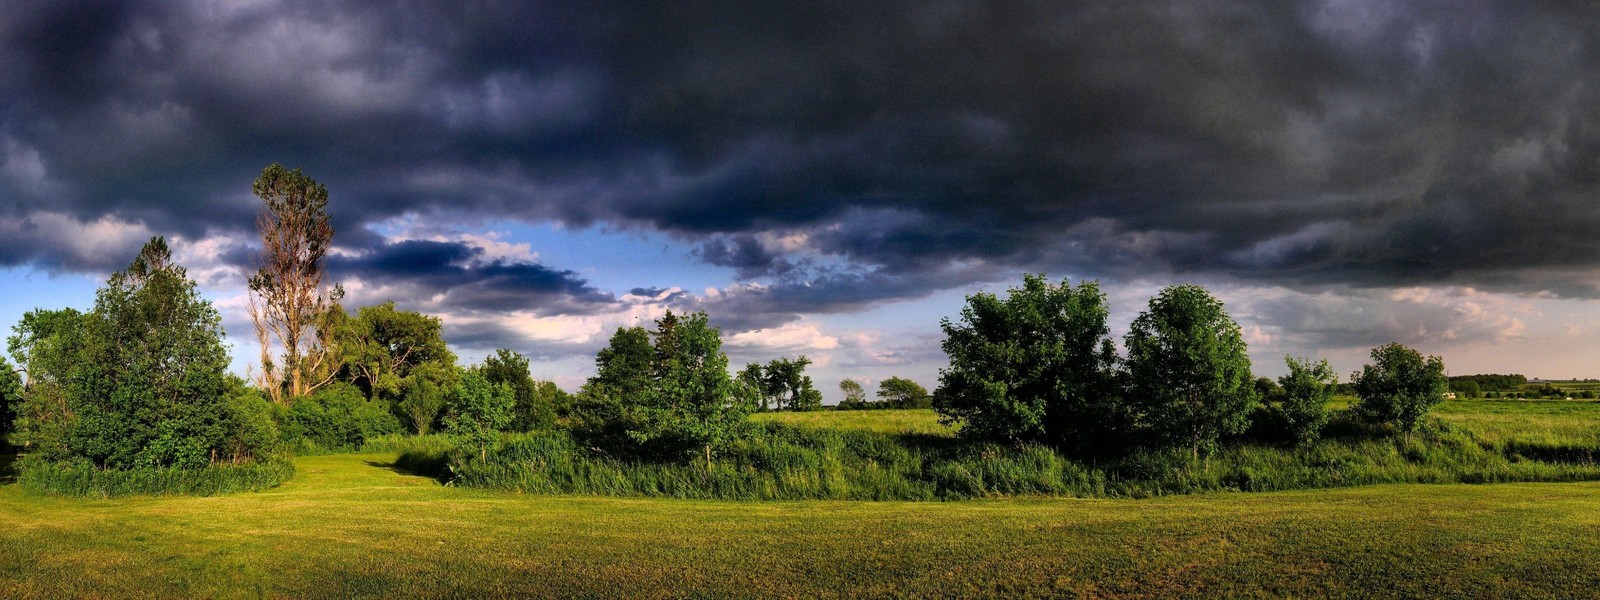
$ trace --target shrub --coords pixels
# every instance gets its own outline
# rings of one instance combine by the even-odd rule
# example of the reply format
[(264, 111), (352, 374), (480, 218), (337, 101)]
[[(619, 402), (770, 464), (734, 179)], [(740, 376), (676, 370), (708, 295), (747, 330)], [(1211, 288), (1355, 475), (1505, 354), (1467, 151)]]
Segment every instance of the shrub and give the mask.
[(1247, 351), (1239, 326), (1226, 313), (1222, 303), (1199, 286), (1181, 285), (1167, 288), (1150, 301), (1148, 309), (1134, 320), (1126, 337), (1129, 396), (1138, 413), (1140, 441), (1149, 445), (1188, 448), (1193, 458), (1215, 449), (1220, 438), (1243, 432), (1257, 399)]
[(1417, 351), (1397, 343), (1390, 343), (1371, 350), (1372, 362), (1351, 377), (1360, 399), (1357, 410), (1372, 423), (1390, 425), (1402, 432), (1414, 432), (1430, 409), (1443, 400), (1448, 384), (1442, 360), (1436, 356), (1424, 357)]
[(1289, 373), (1278, 380), (1282, 391), (1279, 408), (1286, 435), (1297, 444), (1307, 444), (1317, 439), (1328, 419), (1326, 404), (1330, 401), (1337, 385), (1337, 377), (1325, 359), (1314, 364), (1308, 359), (1285, 358)]
[(205, 496), (270, 489), (288, 481), (296, 471), (288, 457), (277, 456), (239, 464), (211, 464), (197, 469), (166, 467), (140, 467), (129, 469), (101, 469), (84, 460), (67, 462), (51, 461), (30, 455), (19, 461), (19, 484), (26, 491), (37, 494), (105, 498), (135, 495), (169, 495), (180, 494)]
[(504, 383), (491, 383), (481, 369), (474, 368), (464, 374), (458, 387), (452, 392), (449, 402), (449, 413), (446, 419), (447, 430), (477, 449), (481, 455), (486, 455), (488, 446), (498, 437), (498, 433), (511, 423), (514, 415), (515, 399), (513, 390)]
[(401, 432), (400, 422), (381, 401), (368, 401), (360, 389), (349, 383), (341, 382), (322, 387), (308, 397), (299, 399), (283, 413), (281, 428), (284, 439), (300, 453), (315, 453), (321, 451), (348, 451), (360, 448), (367, 439)]

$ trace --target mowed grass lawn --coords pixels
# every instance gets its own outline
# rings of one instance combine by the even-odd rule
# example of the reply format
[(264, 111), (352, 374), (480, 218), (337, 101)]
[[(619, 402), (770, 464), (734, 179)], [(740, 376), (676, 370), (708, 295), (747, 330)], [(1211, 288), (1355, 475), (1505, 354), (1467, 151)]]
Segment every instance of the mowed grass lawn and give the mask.
[(387, 455), (301, 457), (295, 480), (271, 492), (208, 498), (173, 497), (90, 500), (25, 496), (15, 485), (0, 486), (0, 598), (53, 598), (91, 596), (206, 597), (813, 597), (1110, 596), (1147, 597), (1241, 595), (1298, 596), (1590, 596), (1600, 587), (1600, 484), (1406, 485), (1279, 493), (1201, 495), (1138, 500), (1045, 499), (938, 503), (810, 502), (757, 503), (528, 496), (456, 489), (389, 469)]

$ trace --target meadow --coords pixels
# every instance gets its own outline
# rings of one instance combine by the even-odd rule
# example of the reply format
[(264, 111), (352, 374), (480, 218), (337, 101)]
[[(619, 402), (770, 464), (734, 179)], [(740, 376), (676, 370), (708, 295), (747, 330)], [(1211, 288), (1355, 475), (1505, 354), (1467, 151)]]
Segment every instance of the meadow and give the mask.
[[(525, 494), (457, 488), (395, 467), (393, 452), (299, 457), (293, 480), (269, 491), (210, 497), (173, 496), (89, 499), (29, 495), (0, 472), (0, 598), (47, 598), (91, 596), (206, 597), (702, 597), (987, 596), (1058, 597), (1365, 596), (1573, 597), (1592, 594), (1600, 578), (1591, 561), (1600, 550), (1600, 482), (1470, 485), (1380, 485), (1280, 492), (1209, 493), (1130, 499), (1019, 498), (937, 502), (750, 502)], [(1439, 406), (1440, 417), (1485, 440), (1537, 439), (1576, 444), (1594, 435), (1600, 403), (1455, 401)], [(868, 412), (762, 416), (822, 427), (884, 428)], [(896, 427), (937, 424), (931, 413), (883, 414)]]

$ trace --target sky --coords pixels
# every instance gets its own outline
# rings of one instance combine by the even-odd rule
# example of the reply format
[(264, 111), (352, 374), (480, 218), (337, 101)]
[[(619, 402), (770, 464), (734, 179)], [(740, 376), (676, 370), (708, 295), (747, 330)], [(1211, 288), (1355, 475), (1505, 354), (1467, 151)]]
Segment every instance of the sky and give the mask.
[(1600, 6), (1574, 2), (1193, 1), (973, 2), (444, 2), (156, 1), (0, 4), (0, 329), (33, 308), (91, 307), (95, 288), (153, 236), (164, 235), (223, 316), (240, 372), (254, 360), (242, 273), (257, 250), (252, 180), (271, 162), (299, 168), (328, 187), (336, 246), (327, 263), (350, 308), (387, 301), (442, 318), (446, 338), (468, 362), (502, 346), (533, 356), (533, 373), (574, 391), (593, 370), (593, 356), (617, 327), (647, 324), (667, 310), (707, 310), (735, 365), (803, 354), (830, 403), (844, 377), (873, 385), (894, 375), (937, 386), (942, 318), (956, 318), (967, 294), (1004, 291), (1030, 272), (1075, 282), (1098, 280), (1110, 299), (1116, 337), (1163, 286), (1196, 282), (1219, 296), (1242, 328), (1258, 375), (1281, 375), (1284, 355), (1326, 358), (1343, 374), (1359, 368), (1371, 348), (1393, 340), (1442, 357), (1452, 374), (1516, 372), (1542, 378), (1600, 377)]

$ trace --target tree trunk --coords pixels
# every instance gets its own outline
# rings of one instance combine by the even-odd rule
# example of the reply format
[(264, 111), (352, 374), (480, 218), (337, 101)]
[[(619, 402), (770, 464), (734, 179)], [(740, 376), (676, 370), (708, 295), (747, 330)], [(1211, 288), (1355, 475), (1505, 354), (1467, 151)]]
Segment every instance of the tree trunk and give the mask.
[(704, 449), (708, 473), (712, 470), (712, 457), (711, 448), (710, 444), (705, 444)]

